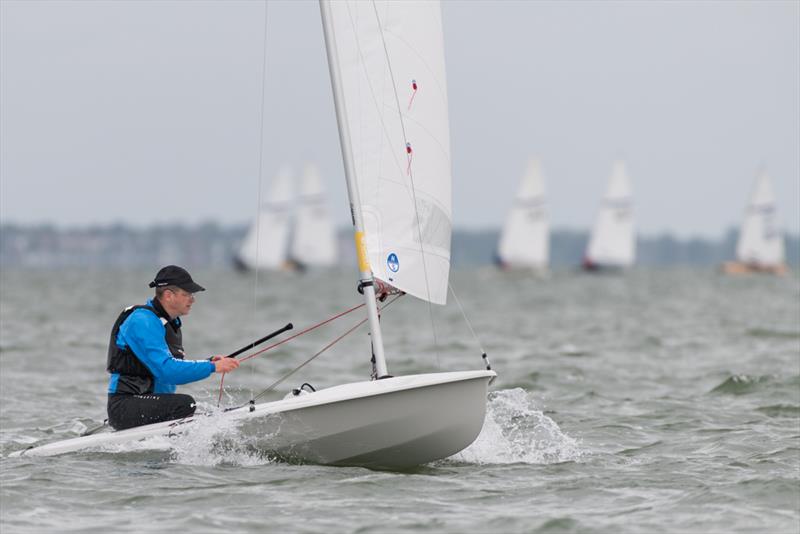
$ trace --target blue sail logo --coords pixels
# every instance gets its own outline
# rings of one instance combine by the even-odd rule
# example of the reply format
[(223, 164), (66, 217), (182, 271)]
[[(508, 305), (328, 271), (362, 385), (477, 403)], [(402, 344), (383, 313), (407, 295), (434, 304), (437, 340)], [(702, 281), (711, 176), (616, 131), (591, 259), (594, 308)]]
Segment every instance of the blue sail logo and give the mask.
[(387, 265), (390, 271), (394, 272), (394, 273), (398, 272), (400, 267), (399, 263), (399, 259), (395, 253), (390, 253), (387, 258)]

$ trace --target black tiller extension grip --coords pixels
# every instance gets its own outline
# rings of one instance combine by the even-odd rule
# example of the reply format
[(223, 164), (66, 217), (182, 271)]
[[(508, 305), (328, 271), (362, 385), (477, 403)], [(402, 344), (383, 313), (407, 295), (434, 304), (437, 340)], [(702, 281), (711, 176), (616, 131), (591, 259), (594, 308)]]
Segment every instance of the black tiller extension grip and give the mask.
[(232, 353), (224, 357), (227, 358), (234, 358), (240, 354), (257, 346), (262, 343), (279, 335), (289, 330), (293, 329), (293, 323), (289, 323), (283, 327), (252, 343), (247, 345)]

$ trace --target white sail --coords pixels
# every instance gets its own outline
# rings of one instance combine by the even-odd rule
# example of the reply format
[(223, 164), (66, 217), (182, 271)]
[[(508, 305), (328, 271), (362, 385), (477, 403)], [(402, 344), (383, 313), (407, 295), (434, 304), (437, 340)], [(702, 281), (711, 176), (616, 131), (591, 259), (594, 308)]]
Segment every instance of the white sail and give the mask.
[(633, 225), (630, 182), (626, 170), (624, 162), (618, 160), (614, 165), (611, 177), (592, 233), (587, 251), (586, 260), (594, 265), (602, 266), (627, 267), (633, 264), (635, 260), (635, 238)]
[(539, 161), (534, 159), (529, 162), (528, 168), (521, 180), (515, 200), (504, 226), (498, 250), (499, 259), (505, 265), (512, 267), (543, 269), (547, 268), (549, 260), (549, 225), (545, 203), (545, 187)]
[(291, 174), (289, 168), (283, 167), (272, 182), (269, 195), (261, 207), (259, 215), (249, 229), (241, 247), (238, 258), (245, 268), (252, 269), (279, 269), (285, 265), (288, 249), (290, 205), (292, 194)]
[(736, 249), (737, 260), (743, 263), (761, 266), (775, 266), (784, 264), (785, 257), (784, 240), (775, 220), (775, 200), (770, 179), (766, 172), (761, 172), (758, 176), (752, 192), (740, 233)]
[(405, 292), (434, 303), (446, 303), (450, 260), (451, 220), (451, 168), (447, 94), (440, 4), (433, 1), (374, 1), (343, 0), (329, 3), (343, 97), (364, 226), (364, 243), (374, 276)]
[(334, 228), (326, 206), (322, 183), (316, 166), (309, 164), (305, 167), (300, 186), (300, 193), (296, 209), (293, 239), (290, 253), (291, 259), (304, 266), (315, 267), (328, 267), (334, 264), (336, 260), (336, 244)]

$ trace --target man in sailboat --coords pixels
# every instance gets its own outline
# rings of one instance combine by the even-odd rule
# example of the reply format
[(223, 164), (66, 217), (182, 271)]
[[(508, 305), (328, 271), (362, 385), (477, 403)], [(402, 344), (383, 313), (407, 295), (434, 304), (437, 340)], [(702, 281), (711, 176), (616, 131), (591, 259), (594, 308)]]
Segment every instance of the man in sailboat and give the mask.
[(175, 393), (177, 385), (202, 380), (214, 373), (227, 373), (239, 367), (237, 359), (218, 356), (203, 360), (186, 360), (182, 343), (181, 316), (188, 315), (195, 299), (194, 294), (205, 289), (194, 281), (188, 272), (179, 266), (170, 265), (160, 269), (148, 286), (155, 289), (155, 296), (144, 305), (127, 307), (119, 316), (113, 326), (109, 342), (107, 370), (111, 374), (108, 390), (108, 422), (116, 430), (192, 416), (195, 411), (195, 401), (190, 395)]

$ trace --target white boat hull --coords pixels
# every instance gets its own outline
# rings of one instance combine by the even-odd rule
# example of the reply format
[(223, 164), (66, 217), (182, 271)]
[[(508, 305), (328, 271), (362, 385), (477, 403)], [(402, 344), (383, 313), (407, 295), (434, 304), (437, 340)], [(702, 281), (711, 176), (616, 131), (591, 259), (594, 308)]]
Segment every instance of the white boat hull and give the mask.
[[(488, 384), (497, 375), (492, 371), (465, 371), (404, 376), (342, 385), (278, 401), (255, 405), (255, 410), (244, 407), (225, 413), (236, 422), (241, 438), (249, 445), (284, 458), (333, 465), (355, 465), (376, 468), (398, 469), (419, 465), (450, 456), (469, 446), (480, 433), (485, 416)], [(131, 429), (71, 439), (16, 452), (13, 456), (47, 456), (136, 441), (153, 436), (176, 436), (202, 418), (196, 417), (182, 420), (148, 425)]]

